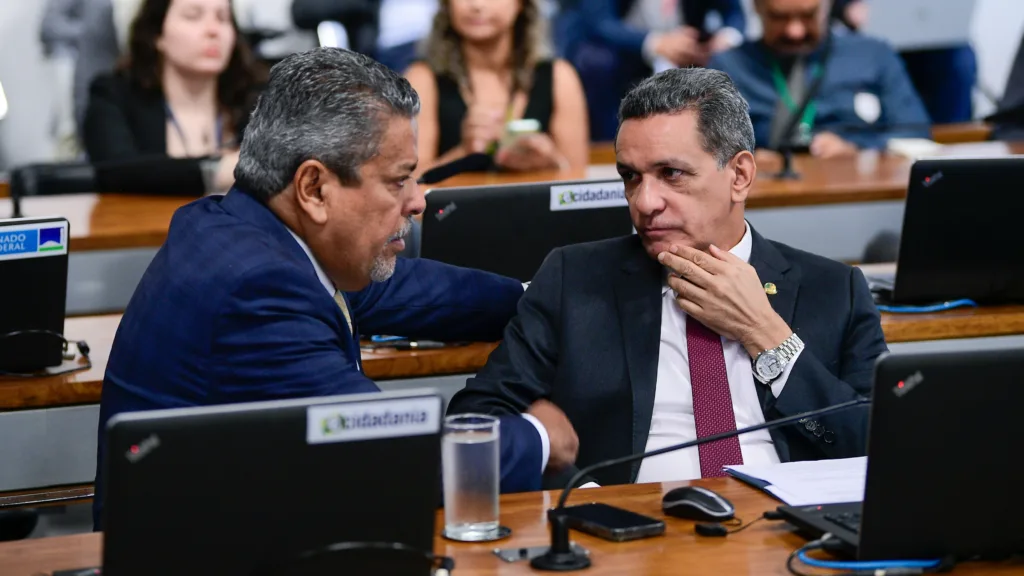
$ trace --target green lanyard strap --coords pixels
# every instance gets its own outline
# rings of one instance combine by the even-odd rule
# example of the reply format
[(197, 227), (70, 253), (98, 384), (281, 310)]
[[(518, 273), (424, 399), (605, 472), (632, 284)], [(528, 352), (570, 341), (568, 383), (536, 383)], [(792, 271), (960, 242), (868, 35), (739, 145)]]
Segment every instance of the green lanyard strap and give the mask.
[[(793, 99), (789, 90), (787, 81), (777, 61), (772, 60), (772, 76), (775, 89), (791, 112), (796, 112), (798, 105)], [(805, 109), (800, 121), (800, 128), (801, 136), (808, 139), (813, 129), (816, 113), (816, 103), (812, 100)], [(813, 81), (820, 73), (820, 67), (818, 63), (814, 63), (811, 69), (810, 76)]]

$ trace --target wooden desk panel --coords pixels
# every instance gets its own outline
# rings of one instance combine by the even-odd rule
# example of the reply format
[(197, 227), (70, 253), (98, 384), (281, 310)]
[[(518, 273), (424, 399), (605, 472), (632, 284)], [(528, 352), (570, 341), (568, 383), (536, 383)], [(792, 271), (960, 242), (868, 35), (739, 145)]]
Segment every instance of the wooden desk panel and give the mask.
[[(42, 408), (99, 403), (103, 376), (121, 314), (68, 318), (65, 324), (65, 334), (71, 340), (86, 340), (91, 347), (92, 369), (59, 376), (28, 379), (0, 378), (0, 410)], [(363, 370), (371, 379), (379, 380), (473, 373), (483, 366), (496, 343), (473, 343), (468, 345), (441, 349), (414, 351), (399, 351), (391, 349), (363, 350)]]
[[(762, 521), (746, 530), (723, 538), (705, 538), (694, 535), (694, 521), (666, 517), (666, 535), (624, 543), (612, 543), (578, 532), (572, 532), (572, 538), (590, 552), (592, 567), (585, 573), (599, 575), (674, 576), (680, 574), (735, 574), (786, 575), (786, 557), (807, 541), (795, 535), (785, 523)], [(514, 530), (510, 539), (494, 543), (455, 543), (436, 537), (434, 551), (455, 559), (457, 576), (511, 576), (517, 574), (535, 574), (526, 562), (504, 563), (491, 553), (494, 548), (546, 545), (549, 541), (546, 511), (557, 499), (557, 492), (537, 492), (503, 496), (501, 500), (501, 522)], [(6, 576), (27, 576), (50, 573), (54, 570), (98, 566), (101, 561), (102, 535), (96, 533), (0, 544), (0, 563)], [(655, 517), (664, 517), (660, 509), (661, 496), (670, 489), (687, 483), (668, 483), (618, 486), (575, 491), (570, 503), (600, 501)], [(735, 504), (738, 518), (749, 521), (780, 504), (768, 495), (731, 479), (714, 479), (692, 482), (715, 490)], [(956, 567), (956, 574), (971, 575), (1020, 573), (1024, 564), (1016, 563), (969, 563)], [(443, 526), (443, 511), (437, 511), (437, 527)]]
[[(61, 376), (32, 379), (0, 379), (0, 411), (98, 403), (107, 360), (120, 315), (109, 315), (72, 318), (66, 319), (65, 332), (70, 340), (87, 340), (92, 350), (93, 367), (89, 370)], [(882, 314), (882, 327), (888, 343), (998, 336), (1024, 333), (1024, 306), (1002, 306), (955, 310), (931, 314)], [(397, 351), (393, 349), (364, 350), (362, 355), (364, 371), (370, 379), (379, 380), (473, 373), (482, 368), (496, 343), (474, 343), (465, 346), (419, 351)]]
[(932, 139), (941, 144), (951, 144), (981, 142), (988, 140), (991, 135), (992, 130), (992, 126), (984, 122), (977, 121), (975, 122), (969, 122), (938, 125), (933, 126), (932, 133)]
[[(80, 194), (70, 195), (31, 197), (22, 200), (22, 213), (26, 216), (63, 216), (69, 220), (70, 230), (70, 248), (71, 252), (80, 251), (131, 248), (159, 247), (166, 238), (172, 216), (178, 208), (195, 199), (188, 197), (163, 197), (107, 194)], [(9, 198), (0, 199), (0, 218), (10, 217), (13, 205)]]

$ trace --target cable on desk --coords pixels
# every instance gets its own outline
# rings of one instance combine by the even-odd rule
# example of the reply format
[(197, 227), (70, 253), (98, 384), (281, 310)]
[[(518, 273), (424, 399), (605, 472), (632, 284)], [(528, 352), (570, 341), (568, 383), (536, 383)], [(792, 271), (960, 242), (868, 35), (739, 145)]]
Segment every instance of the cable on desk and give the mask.
[[(766, 511), (759, 517), (745, 524), (737, 517), (729, 521), (720, 523), (699, 523), (695, 525), (695, 532), (700, 535), (710, 537), (722, 537), (742, 531), (751, 526), (764, 519), (775, 520), (777, 512), (773, 511)], [(727, 529), (727, 526), (735, 527), (731, 530)]]
[(929, 560), (894, 560), (872, 561), (838, 561), (822, 560), (810, 557), (807, 552), (824, 548), (827, 541), (833, 537), (827, 533), (820, 538), (807, 544), (791, 553), (787, 559), (786, 566), (788, 571), (795, 576), (816, 576), (799, 570), (794, 564), (797, 559), (808, 566), (837, 570), (848, 570), (841, 576), (915, 576), (931, 572), (949, 571), (950, 564), (941, 559)]
[(881, 312), (896, 313), (931, 313), (945, 311), (961, 307), (978, 307), (977, 303), (969, 299), (959, 299), (930, 305), (922, 306), (896, 305), (876, 304), (877, 309)]

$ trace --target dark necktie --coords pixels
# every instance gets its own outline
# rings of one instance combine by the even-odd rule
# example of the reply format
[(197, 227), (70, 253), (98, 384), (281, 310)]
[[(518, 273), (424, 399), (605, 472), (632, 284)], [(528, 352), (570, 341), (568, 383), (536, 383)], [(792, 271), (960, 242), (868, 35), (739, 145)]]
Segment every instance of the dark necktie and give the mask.
[[(686, 326), (687, 350), (692, 392), (694, 419), (698, 438), (735, 430), (736, 426), (721, 337), (688, 314)], [(698, 446), (701, 474), (703, 478), (724, 476), (723, 466), (743, 464), (743, 460), (738, 437), (733, 437)]]

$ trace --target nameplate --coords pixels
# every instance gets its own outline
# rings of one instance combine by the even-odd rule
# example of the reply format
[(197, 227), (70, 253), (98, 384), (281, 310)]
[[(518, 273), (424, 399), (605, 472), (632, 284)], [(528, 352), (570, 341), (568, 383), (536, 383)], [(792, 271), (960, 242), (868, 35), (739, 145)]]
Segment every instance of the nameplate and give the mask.
[(20, 225), (4, 226), (0, 227), (0, 261), (5, 260), (33, 258), (63, 255), (67, 255), (68, 235), (67, 221), (51, 221), (47, 222)]
[(558, 211), (593, 209), (616, 207), (628, 207), (625, 195), (624, 182), (608, 182), (562, 185), (553, 185), (550, 189), (550, 211)]
[(440, 430), (441, 408), (439, 398), (426, 397), (328, 405), (318, 405), (307, 408), (307, 443), (312, 444), (355, 441), (395, 437), (416, 436), (436, 433)]

